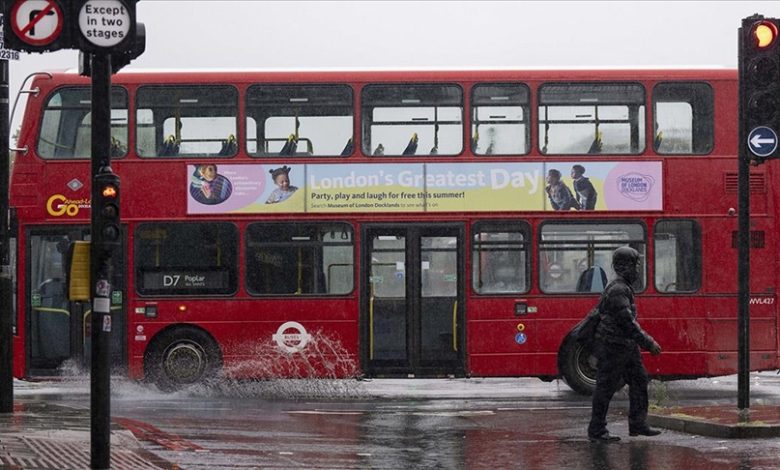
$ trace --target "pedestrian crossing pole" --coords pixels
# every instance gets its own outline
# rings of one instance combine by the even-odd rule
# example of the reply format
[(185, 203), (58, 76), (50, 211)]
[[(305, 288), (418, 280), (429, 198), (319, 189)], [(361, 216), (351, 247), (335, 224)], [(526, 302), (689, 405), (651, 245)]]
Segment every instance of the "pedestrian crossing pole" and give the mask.
[(12, 297), (12, 267), (10, 263), (10, 233), (9, 223), (10, 219), (9, 202), (10, 160), (8, 143), (9, 139), (8, 105), (9, 91), (9, 61), (3, 58), (0, 62), (0, 413), (11, 413), (13, 409), (13, 319), (14, 312)]

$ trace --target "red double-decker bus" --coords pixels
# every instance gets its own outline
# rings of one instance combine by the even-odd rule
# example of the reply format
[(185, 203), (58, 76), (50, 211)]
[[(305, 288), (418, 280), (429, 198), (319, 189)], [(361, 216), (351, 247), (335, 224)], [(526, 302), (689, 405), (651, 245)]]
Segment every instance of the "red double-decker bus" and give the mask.
[[(593, 358), (567, 336), (570, 330), (595, 304), (612, 274), (611, 252), (626, 244), (642, 253), (644, 271), (635, 291), (642, 324), (665, 348), (661, 357), (646, 357), (646, 367), (655, 378), (714, 376), (736, 372), (736, 130), (737, 77), (734, 70), (433, 70), (425, 71), (329, 71), (120, 73), (114, 77), (111, 114), (113, 170), (122, 178), (123, 249), (111, 295), (114, 363), (132, 378), (149, 378), (168, 390), (214, 377), (509, 376), (563, 377), (572, 388), (586, 393), (594, 384)], [(71, 241), (90, 239), (90, 93), (88, 81), (72, 72), (36, 75), (18, 141), (11, 189), (16, 260), (15, 373), (19, 377), (52, 376), (88, 357), (90, 304), (69, 301), (66, 292), (66, 254)], [(752, 169), (751, 368), (778, 369), (777, 302), (778, 262), (776, 162)]]

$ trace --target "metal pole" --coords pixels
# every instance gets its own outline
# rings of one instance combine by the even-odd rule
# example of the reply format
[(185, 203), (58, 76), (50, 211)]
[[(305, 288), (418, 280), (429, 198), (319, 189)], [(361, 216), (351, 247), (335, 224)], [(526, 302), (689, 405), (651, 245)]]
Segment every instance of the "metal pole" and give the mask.
[(91, 339), (91, 469), (110, 469), (110, 364), (111, 356), (110, 345), (111, 332), (110, 299), (112, 267), (110, 259), (102, 256), (99, 249), (101, 234), (97, 231), (99, 214), (95, 204), (100, 198), (96, 175), (110, 171), (111, 60), (109, 53), (96, 53), (91, 55), (92, 94), (91, 99), (92, 123), (91, 147), (92, 165), (92, 182), (91, 276), (94, 288), (92, 302)]
[[(744, 90), (745, 71), (740, 59), (739, 64), (739, 107), (738, 114), (739, 118), (738, 157), (738, 302), (737, 330), (738, 334), (738, 408), (741, 414), (746, 414), (749, 408), (749, 375), (750, 371), (749, 338), (750, 238), (750, 162), (746, 148), (747, 134), (745, 127)], [(738, 50), (743, 52), (743, 28), (739, 28), (738, 37)]]
[(12, 271), (15, 267), (10, 266), (9, 200), (10, 172), (10, 160), (8, 144), (9, 134), (8, 100), (9, 96), (9, 65), (8, 60), (0, 60), (0, 413), (11, 413), (13, 409), (13, 326)]

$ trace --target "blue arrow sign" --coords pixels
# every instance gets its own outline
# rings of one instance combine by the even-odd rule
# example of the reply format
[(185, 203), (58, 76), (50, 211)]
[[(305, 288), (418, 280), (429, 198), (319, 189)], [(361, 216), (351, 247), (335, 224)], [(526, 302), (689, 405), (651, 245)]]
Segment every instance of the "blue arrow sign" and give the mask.
[(748, 139), (748, 147), (751, 152), (757, 156), (762, 157), (766, 157), (772, 154), (777, 149), (778, 143), (778, 137), (774, 130), (768, 127), (762, 126), (754, 128), (749, 134)]

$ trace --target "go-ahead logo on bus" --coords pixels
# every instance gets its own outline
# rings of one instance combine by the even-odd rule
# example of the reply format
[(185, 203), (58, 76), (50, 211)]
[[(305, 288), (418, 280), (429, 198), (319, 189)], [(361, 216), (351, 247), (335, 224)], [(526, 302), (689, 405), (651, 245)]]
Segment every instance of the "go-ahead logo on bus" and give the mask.
[(86, 209), (90, 208), (90, 199), (80, 199), (72, 200), (60, 194), (56, 194), (49, 197), (46, 204), (46, 209), (48, 214), (55, 217), (59, 217), (65, 215), (72, 217), (74, 217), (78, 214), (80, 209)]
[(276, 334), (272, 335), (272, 339), (276, 342), (279, 348), (285, 352), (292, 354), (303, 350), (311, 339), (311, 335), (307, 333), (306, 329), (298, 322), (291, 321), (283, 324), (277, 330)]

